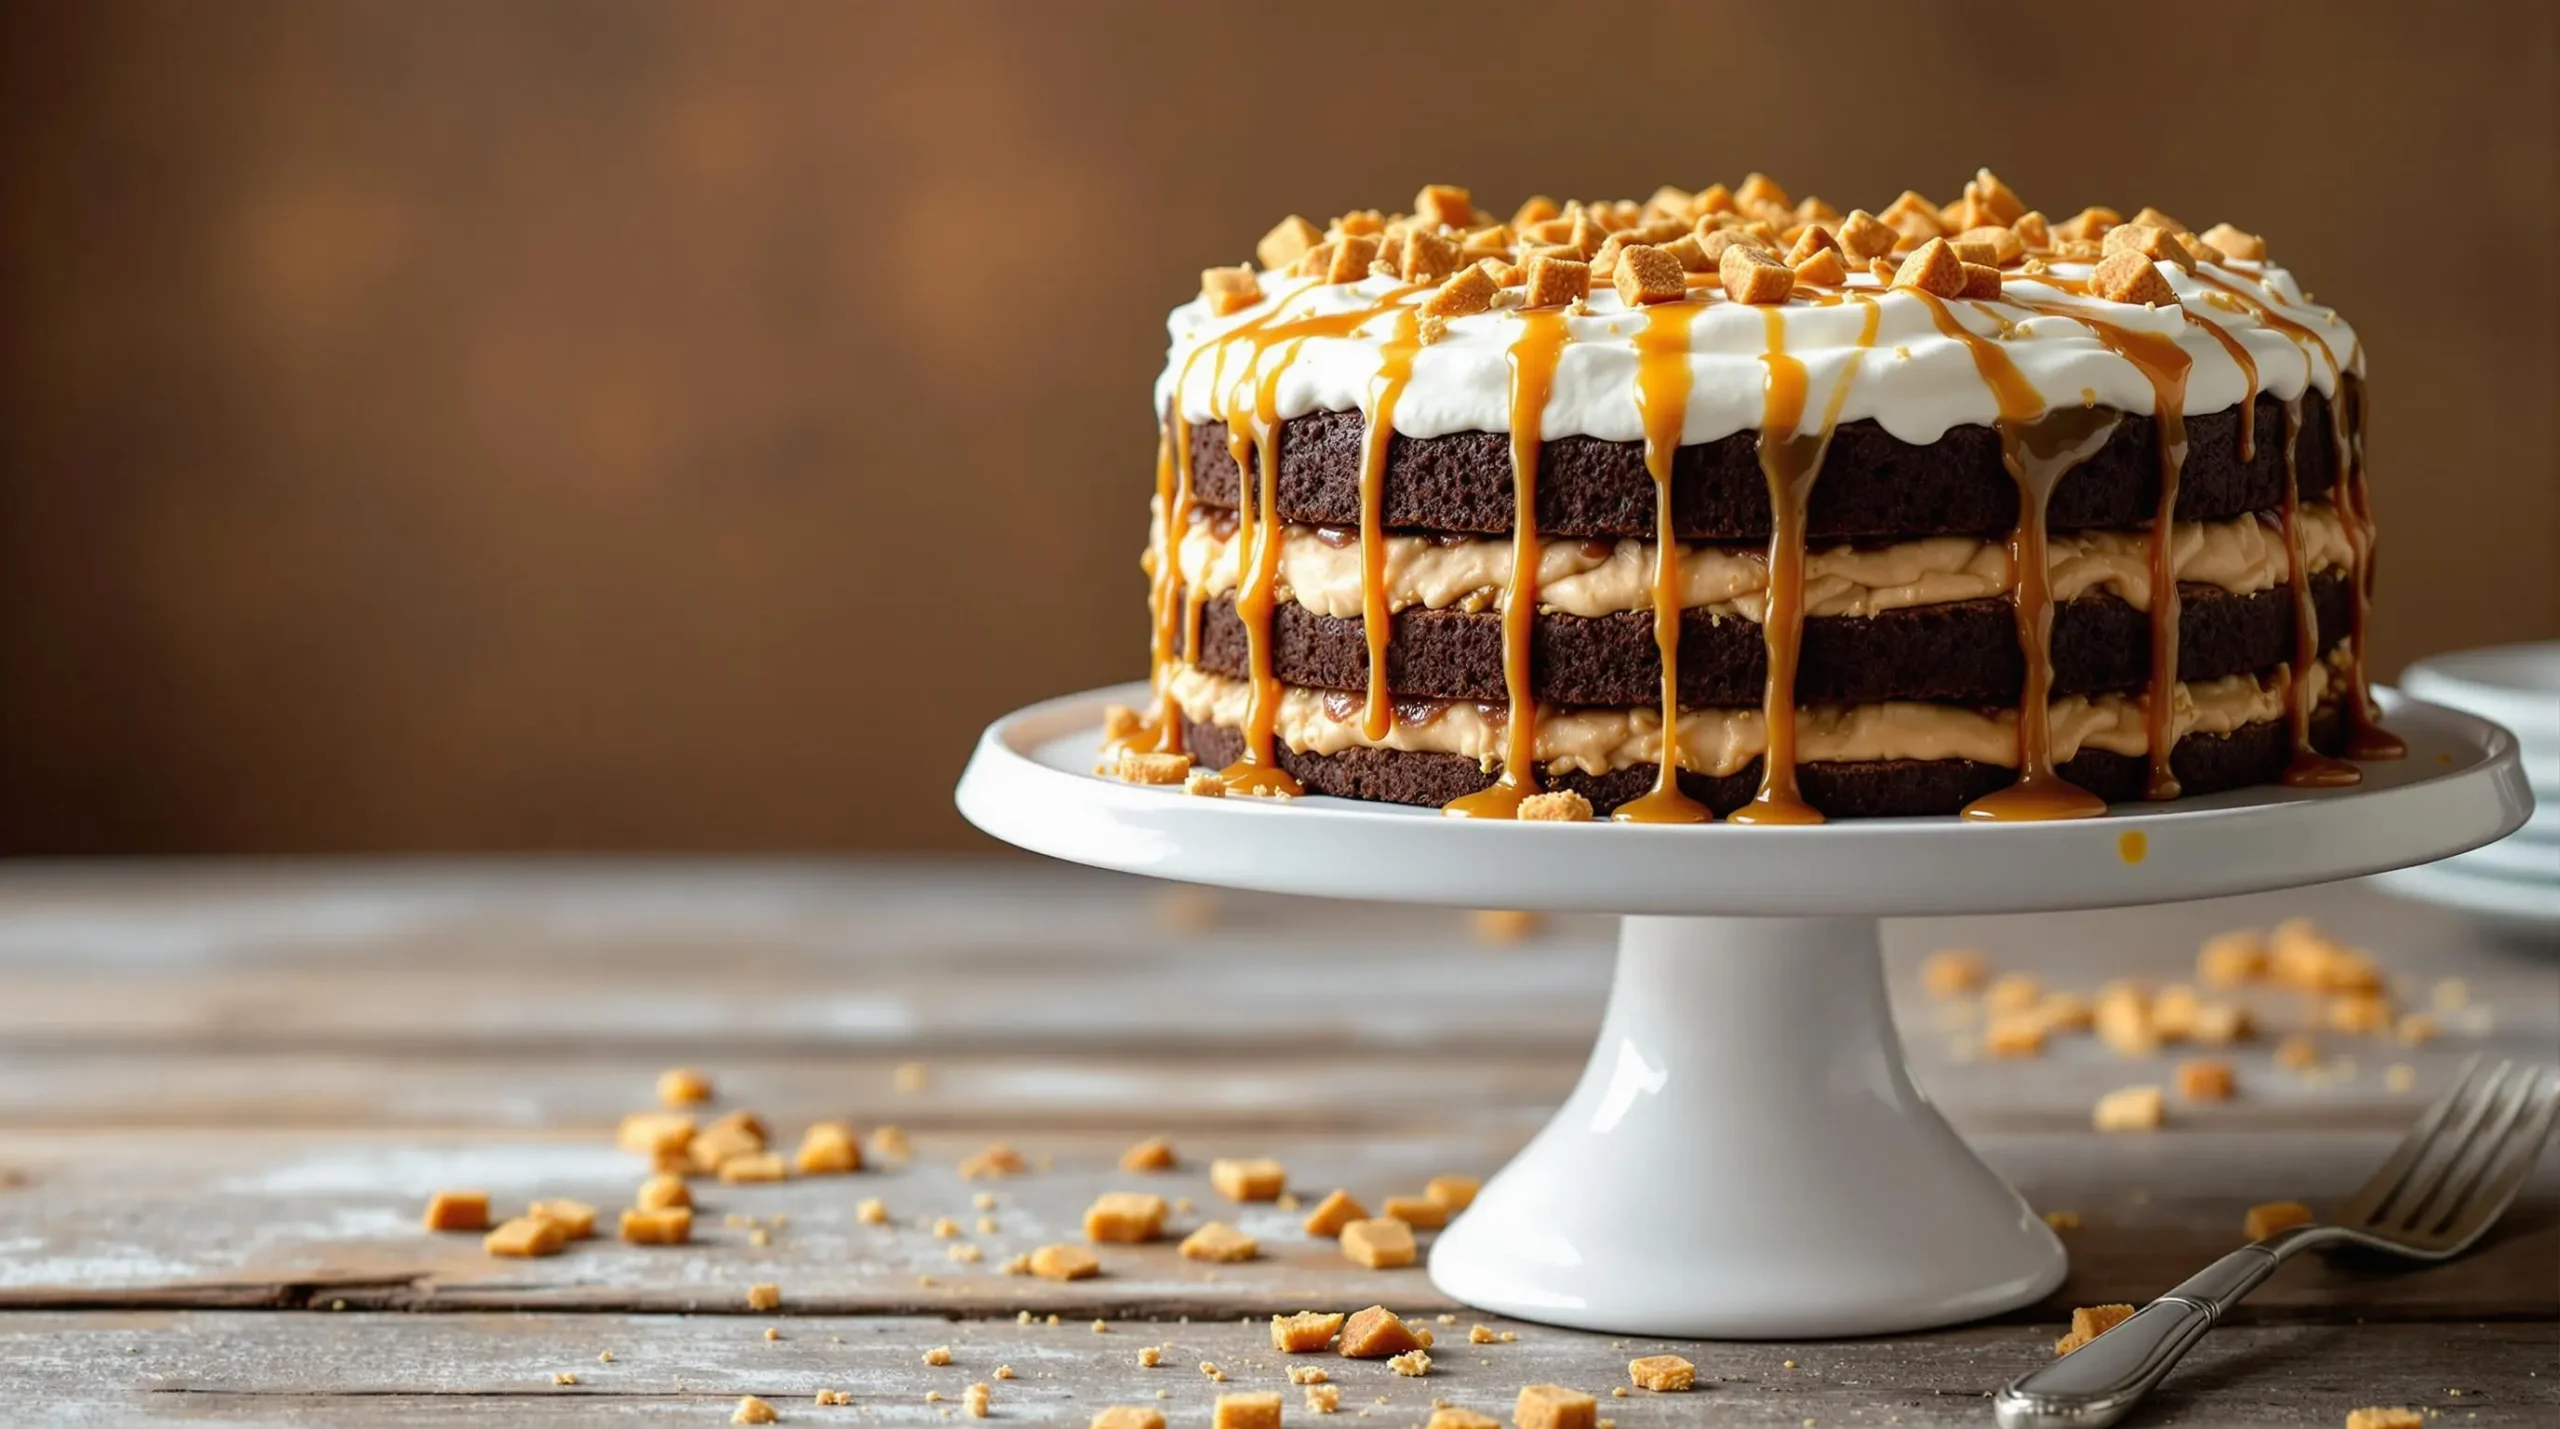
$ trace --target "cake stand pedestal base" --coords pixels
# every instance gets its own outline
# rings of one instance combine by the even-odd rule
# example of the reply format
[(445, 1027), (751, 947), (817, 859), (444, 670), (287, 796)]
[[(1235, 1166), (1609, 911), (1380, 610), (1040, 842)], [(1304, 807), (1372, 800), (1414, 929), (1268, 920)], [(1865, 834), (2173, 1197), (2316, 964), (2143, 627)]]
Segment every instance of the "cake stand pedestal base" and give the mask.
[(1439, 1237), (1430, 1258), (1431, 1279), (1454, 1298), (1510, 1316), (1598, 1331), (1706, 1338), (1782, 1338), (1886, 1333), (1978, 1318), (2039, 1300), (2064, 1279), (2066, 1255), (2049, 1228), (1964, 1143), (1911, 1083), (1890, 1017), (1874, 920), (1865, 918), (1627, 917), (1605, 1021), (1581, 1082), (1551, 1122)]
[(1717, 1337), (1852, 1335), (1910, 1330), (1996, 1313), (2039, 1299), (2063, 1279), (2064, 1251), (2038, 1218), (1969, 1151), (1912, 1085), (1887, 1013), (1875, 918), (2106, 907), (2296, 887), (2422, 863), (2494, 841), (2522, 825), (2532, 805), (2513, 736), (2483, 720), (2379, 693), (2408, 757), (2367, 766), (2357, 788), (2254, 788), (2049, 825), (1890, 818), (1801, 827), (1588, 825), (1448, 819), (1437, 811), (1327, 799), (1200, 798), (1092, 777), (1107, 705), (1144, 706), (1150, 688), (1131, 685), (1048, 701), (1001, 719), (984, 734), (956, 795), (967, 818), (1008, 843), (1105, 869), (1283, 894), (1629, 915), (1604, 1028), (1578, 1090), (1541, 1134), (1437, 1238), (1429, 1272), (1456, 1299), (1525, 1319), (1631, 1335)]

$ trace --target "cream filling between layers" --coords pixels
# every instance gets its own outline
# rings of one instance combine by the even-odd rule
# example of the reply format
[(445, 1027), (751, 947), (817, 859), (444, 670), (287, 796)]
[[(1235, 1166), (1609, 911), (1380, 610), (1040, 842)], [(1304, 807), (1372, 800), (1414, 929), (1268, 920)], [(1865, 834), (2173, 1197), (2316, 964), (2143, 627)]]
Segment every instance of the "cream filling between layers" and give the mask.
[[(2017, 712), (1904, 701), (1806, 708), (1798, 711), (1798, 760), (1805, 762), (1966, 759), (2010, 768), (2018, 762)], [(1355, 748), (1455, 754), (1474, 759), (1488, 772), (1500, 765), (1505, 745), (1504, 710), (1471, 702), (1433, 702), (1426, 717), (1409, 722), (1401, 711), (1384, 738), (1373, 740), (1363, 734), (1359, 696), (1285, 686), (1279, 704), (1274, 735), (1294, 753), (1328, 755)], [(1658, 763), (1662, 744), (1661, 719), (1653, 707), (1540, 709), (1537, 720), (1536, 758), (1552, 769), (1602, 775), (1624, 766)], [(2215, 735), (2286, 716), (2289, 673), (2282, 666), (2263, 676), (2246, 674), (2174, 686), (2170, 740), (2192, 733)], [(2055, 699), (2050, 707), (2053, 758), (2066, 761), (2085, 748), (2138, 757), (2150, 751), (2142, 696), (2108, 694)], [(1760, 709), (1682, 710), (1677, 735), (1685, 769), (1720, 776), (1739, 772), (1765, 751), (1766, 730)], [(1243, 728), (1252, 695), (1247, 682), (1177, 662), (1170, 672), (1169, 692), (1188, 720)], [(2315, 706), (2335, 683), (2344, 646), (2306, 674)]]
[[(2006, 595), (2015, 587), (2012, 558), (2006, 542), (1937, 536), (1867, 549), (1844, 545), (1806, 553), (1805, 612), (1812, 616), (1869, 616), (1886, 611)], [(1384, 537), (1384, 585), (1388, 609), (1499, 609), (1512, 578), (1513, 548), (1509, 538), (1444, 541), (1410, 534)], [(1652, 609), (1653, 543), (1639, 540), (1587, 541), (1542, 541), (1537, 591), (1541, 609), (1584, 617)], [(2175, 578), (2245, 595), (2275, 588), (2290, 579), (2290, 563), (2281, 526), (2255, 515), (2225, 522), (2176, 524), (2172, 537)], [(2090, 530), (2050, 535), (2050, 582), (2056, 601), (2105, 592), (2147, 612), (2153, 595), (2150, 538), (2147, 531)], [(1317, 613), (1349, 619), (1363, 614), (1363, 556), (1356, 539), (1338, 545), (1311, 526), (1288, 525), (1281, 543), (1278, 597)], [(1678, 574), (1682, 606), (1761, 621), (1769, 582), (1766, 550), (1682, 543)], [(1212, 596), (1229, 594), (1238, 586), (1240, 531), (1221, 537), (1209, 521), (1192, 521), (1176, 556), (1183, 583)], [(2306, 563), (2313, 571), (2347, 569), (2353, 550), (2335, 509), (2321, 503), (2300, 508)], [(1148, 548), (1162, 550), (1163, 516), (1158, 506)]]

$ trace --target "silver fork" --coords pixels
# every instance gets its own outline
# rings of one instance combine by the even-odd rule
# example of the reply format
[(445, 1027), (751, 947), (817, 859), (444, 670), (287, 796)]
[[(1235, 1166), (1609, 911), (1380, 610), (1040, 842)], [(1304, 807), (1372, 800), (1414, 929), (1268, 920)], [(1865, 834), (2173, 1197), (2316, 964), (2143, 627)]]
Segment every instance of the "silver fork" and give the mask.
[(2448, 1260), (2472, 1246), (2503, 1212), (2533, 1169), (2560, 1113), (2560, 1085), (2548, 1067), (2503, 1061), (2483, 1075), (2476, 1057), (2465, 1064), (2454, 1088), (2428, 1109), (2383, 1165), (2329, 1222), (2292, 1227), (2228, 1254), (2075, 1352), (2013, 1380), (1993, 1397), (1996, 1420), (2005, 1429), (2081, 1429), (2114, 1424), (2130, 1411), (2227, 1312), (2286, 1260), (2306, 1249), (2354, 1244), (2426, 1262)]

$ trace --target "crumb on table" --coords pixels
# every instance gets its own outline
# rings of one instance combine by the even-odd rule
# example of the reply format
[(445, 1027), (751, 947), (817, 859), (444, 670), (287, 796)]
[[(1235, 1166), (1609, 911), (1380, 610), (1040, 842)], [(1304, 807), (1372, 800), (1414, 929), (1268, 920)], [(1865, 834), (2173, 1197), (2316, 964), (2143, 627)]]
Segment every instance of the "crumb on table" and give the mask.
[(2112, 1091), (2102, 1096), (2093, 1109), (2092, 1118), (2094, 1129), (2103, 1132), (2149, 1131), (2160, 1127), (2164, 1120), (2164, 1099), (2161, 1089), (2154, 1085), (2136, 1085)]
[(2218, 1059), (2191, 1059), (2179, 1062), (2176, 1072), (2178, 1089), (2181, 1099), (2192, 1103), (2229, 1101), (2236, 1092), (2236, 1079), (2231, 1063)]
[(1081, 1246), (1060, 1243), (1042, 1246), (1030, 1253), (1027, 1267), (1032, 1274), (1051, 1280), (1066, 1281), (1092, 1277), (1100, 1272), (1100, 1263), (1092, 1253)]
[(2251, 1206), (2244, 1220), (2244, 1233), (2250, 1241), (2260, 1240), (2292, 1227), (2311, 1223), (2314, 1217), (2309, 1208), (2300, 1201), (2284, 1200)]
[(530, 1215), (508, 1220), (484, 1235), (484, 1249), (490, 1254), (517, 1257), (547, 1256), (561, 1253), (569, 1238), (558, 1223)]
[(1128, 1148), (1119, 1159), (1121, 1169), (1133, 1172), (1153, 1172), (1174, 1169), (1177, 1161), (1172, 1145), (1167, 1137), (1158, 1136), (1148, 1138)]
[(619, 1236), (626, 1243), (665, 1245), (689, 1242), (693, 1213), (688, 1207), (675, 1206), (663, 1208), (627, 1208), (620, 1213)]
[(1282, 1396), (1276, 1391), (1226, 1393), (1217, 1396), (1213, 1406), (1212, 1429), (1278, 1429), (1282, 1421)]
[(1391, 1268), (1415, 1264), (1417, 1253), (1411, 1228), (1402, 1221), (1389, 1216), (1355, 1221), (1344, 1226), (1339, 1237), (1340, 1247), (1347, 1258), (1370, 1269)]
[(1635, 1386), (1657, 1392), (1685, 1391), (1693, 1388), (1695, 1377), (1694, 1363), (1678, 1355), (1659, 1354), (1633, 1359), (1628, 1366), (1630, 1380)]
[(432, 1194), (423, 1213), (422, 1224), (428, 1231), (483, 1231), (489, 1228), (489, 1199), (486, 1190), (442, 1190)]
[(1438, 1229), (1445, 1225), (1449, 1210), (1444, 1203), (1426, 1195), (1390, 1195), (1381, 1202), (1381, 1215), (1399, 1220), (1416, 1229)]
[(2135, 1313), (2135, 1307), (2128, 1304), (2107, 1304), (2074, 1309), (2069, 1331), (2055, 1343), (2054, 1352), (2057, 1356), (2069, 1354), (2125, 1321)]
[(1270, 1337), (1273, 1348), (1285, 1353), (1306, 1353), (1324, 1350), (1344, 1324), (1347, 1317), (1343, 1313), (1307, 1311), (1293, 1314), (1273, 1314), (1270, 1320)]
[(1178, 1250), (1183, 1257), (1195, 1260), (1230, 1263), (1252, 1260), (1258, 1255), (1259, 1245), (1257, 1240), (1222, 1222), (1212, 1221), (1203, 1224), (1180, 1242)]
[(1517, 1394), (1513, 1422), (1517, 1429), (1597, 1429), (1596, 1396), (1554, 1384), (1525, 1385)]
[(669, 1068), (658, 1075), (656, 1086), (657, 1096), (663, 1107), (678, 1108), (709, 1102), (714, 1096), (712, 1085), (707, 1075), (697, 1068)]
[(1981, 952), (1968, 949), (1944, 949), (1931, 953), (1921, 964), (1921, 980), (1925, 991), (1937, 998), (1952, 998), (1965, 995), (1982, 987), (1990, 977), (1989, 961)]
[(1344, 1190), (1337, 1188), (1326, 1195), (1305, 1217), (1302, 1227), (1307, 1234), (1315, 1236), (1337, 1236), (1350, 1222), (1368, 1219), (1368, 1211)]
[(1286, 1173), (1280, 1162), (1267, 1158), (1230, 1159), (1219, 1158), (1212, 1161), (1210, 1176), (1213, 1186), (1223, 1195), (1235, 1202), (1266, 1202), (1275, 1200), (1285, 1188)]
[(528, 1208), (527, 1216), (549, 1222), (558, 1227), (567, 1241), (592, 1238), (598, 1213), (596, 1207), (583, 1202), (565, 1199), (535, 1200)]
[(840, 1121), (818, 1121), (806, 1128), (794, 1159), (795, 1168), (803, 1175), (851, 1173), (862, 1169), (862, 1158), (858, 1139), (850, 1126)]
[(1087, 1240), (1098, 1243), (1140, 1243), (1155, 1240), (1161, 1235), (1169, 1206), (1163, 1197), (1148, 1193), (1110, 1191), (1100, 1195), (1084, 1213), (1083, 1226)]

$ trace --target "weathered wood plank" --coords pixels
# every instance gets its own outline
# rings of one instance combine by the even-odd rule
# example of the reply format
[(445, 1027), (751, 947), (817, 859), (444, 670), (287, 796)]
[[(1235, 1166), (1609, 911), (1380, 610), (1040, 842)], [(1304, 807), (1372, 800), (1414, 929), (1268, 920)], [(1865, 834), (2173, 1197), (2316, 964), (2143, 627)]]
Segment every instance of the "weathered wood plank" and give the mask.
[[(602, 1141), (479, 1133), (15, 1133), (0, 1139), (0, 1156), (30, 1181), (0, 1197), (0, 1305), (297, 1304), (341, 1298), (356, 1306), (435, 1309), (536, 1307), (628, 1311), (713, 1309), (749, 1281), (786, 1280), (808, 1309), (846, 1312), (984, 1314), (992, 1307), (1078, 1315), (1238, 1315), (1344, 1298), (1441, 1305), (1419, 1270), (1363, 1271), (1299, 1232), (1296, 1213), (1222, 1203), (1206, 1183), (1210, 1155), (1277, 1155), (1305, 1195), (1344, 1185), (1370, 1204), (1442, 1172), (1489, 1173), (1517, 1146), (1519, 1132), (1216, 1135), (1185, 1140), (1183, 1170), (1147, 1178), (1116, 1170), (1117, 1140), (1043, 1134), (1009, 1138), (1046, 1170), (1000, 1182), (964, 1182), (955, 1162), (986, 1143), (982, 1136), (922, 1135), (916, 1162), (902, 1168), (744, 1188), (698, 1182), (703, 1244), (674, 1250), (587, 1242), (561, 1257), (519, 1262), (484, 1256), (474, 1236), (432, 1236), (414, 1229), (416, 1210), (440, 1186), (486, 1188), (502, 1213), (539, 1195), (624, 1205), (639, 1177), (634, 1160)], [(2268, 1199), (2339, 1200), (2378, 1163), (2395, 1138), (2388, 1133), (2171, 1132), (2140, 1136), (1990, 1134), (1980, 1149), (2039, 1209), (2077, 1212), (2083, 1226), (2066, 1234), (2076, 1269), (2055, 1303), (2147, 1299), (2237, 1243), (2245, 1208)], [(2258, 1319), (2560, 1317), (2560, 1154), (2552, 1156), (2491, 1246), (2455, 1264), (2383, 1276), (2308, 1261), (2286, 1268), (2243, 1311)], [(1172, 1218), (1177, 1230), (1221, 1217), (1264, 1240), (1264, 1260), (1216, 1268), (1178, 1259), (1170, 1245), (1104, 1248), (1105, 1277), (1061, 1286), (998, 1272), (1004, 1258), (1051, 1241), (1079, 1239), (1082, 1209), (1102, 1190), (1136, 1186), (1196, 1203)], [(984, 1258), (957, 1264), (927, 1226), (949, 1216)], [(730, 1213), (789, 1218), (764, 1247), (722, 1220)], [(877, 1195), (897, 1218), (885, 1228), (857, 1222), (856, 1201)]]
[[(1610, 921), (1556, 919), (1530, 944), (1489, 949), (1456, 912), (1187, 891), (1056, 867), (704, 865), (369, 865), (180, 869), (25, 868), (0, 873), (0, 961), (13, 995), (0, 1004), (0, 1035), (16, 1051), (161, 1047), (367, 1050), (652, 1048), (695, 1057), (753, 1041), (772, 1050), (1012, 1051), (1145, 1045), (1172, 1050), (1500, 1047), (1572, 1054), (1586, 1042), (1604, 992)], [(2548, 961), (2493, 947), (2451, 915), (2346, 886), (2167, 908), (2001, 919), (1939, 919), (1889, 925), (1888, 956), (1907, 995), (1916, 958), (1933, 945), (1971, 944), (2061, 985), (2091, 988), (2115, 976), (2180, 978), (2205, 933), (2308, 911), (2380, 951), (2408, 993), (2462, 975), (2510, 1033), (2547, 1044), (2560, 1036), (2560, 982)], [(1163, 918), (1166, 902), (1216, 910), (1205, 927)]]
[[(1919, 1338), (1775, 1345), (1624, 1340), (1470, 1317), (1439, 1325), (1428, 1377), (1400, 1378), (1378, 1363), (1272, 1353), (1261, 1323), (1112, 1323), (1103, 1335), (1080, 1323), (781, 1315), (734, 1318), (460, 1314), (436, 1317), (117, 1312), (0, 1316), (0, 1383), (17, 1418), (140, 1415), (273, 1424), (562, 1423), (633, 1420), (721, 1423), (740, 1393), (764, 1395), (791, 1422), (941, 1423), (970, 1383), (988, 1383), (997, 1419), (1076, 1425), (1110, 1402), (1158, 1405), (1175, 1424), (1202, 1424), (1220, 1391), (1281, 1390), (1292, 1423), (1316, 1422), (1284, 1377), (1287, 1363), (1320, 1364), (1342, 1392), (1341, 1415), (1412, 1424), (1440, 1399), (1505, 1417), (1521, 1384), (1559, 1382), (1603, 1394), (1603, 1411), (1627, 1429), (1699, 1422), (1791, 1429), (1815, 1425), (1980, 1426), (1985, 1391), (2047, 1357), (2056, 1324), (1970, 1328)], [(2358, 1405), (2389, 1402), (2442, 1410), (2447, 1424), (2546, 1425), (2560, 1408), (2544, 1326), (2227, 1326), (2206, 1339), (2140, 1422), (2335, 1428)], [(1685, 1394), (1607, 1396), (1634, 1354), (1678, 1352), (1698, 1364), (1701, 1388)], [(1467, 1324), (1515, 1331), (1516, 1343), (1466, 1344)], [(813, 1407), (820, 1388), (851, 1394), (849, 1407)], [(923, 1365), (922, 1349), (950, 1346), (949, 1366)], [(1162, 1345), (1161, 1367), (1140, 1368), (1136, 1350)], [(1196, 1368), (1205, 1359), (1228, 1375), (1214, 1384)]]
[[(1247, 1048), (1225, 1057), (1187, 1056), (1135, 1047), (1124, 1053), (954, 1053), (924, 1061), (924, 1086), (900, 1090), (897, 1072), (913, 1058), (820, 1052), (785, 1057), (745, 1045), (708, 1064), (724, 1105), (750, 1107), (780, 1125), (833, 1117), (943, 1130), (1023, 1128), (1137, 1135), (1152, 1132), (1536, 1126), (1562, 1100), (1580, 1069), (1580, 1053), (1512, 1056), (1489, 1051), (1373, 1052), (1341, 1057)], [(218, 1052), (0, 1053), (0, 1128), (79, 1130), (175, 1128), (457, 1128), (604, 1133), (629, 1111), (653, 1108), (653, 1078), (675, 1058), (626, 1050), (548, 1057), (525, 1050), (426, 1054), (239, 1050)]]
[[(1240, 1047), (1224, 1055), (1160, 1051), (952, 1052), (926, 1059), (821, 1051), (784, 1055), (746, 1044), (707, 1063), (726, 1105), (748, 1106), (784, 1124), (833, 1117), (941, 1130), (1232, 1131), (1534, 1128), (1563, 1100), (1580, 1070), (1582, 1049), (1510, 1051), (1496, 1047), (1320, 1053)], [(0, 1052), (0, 1128), (72, 1130), (422, 1128), (605, 1132), (626, 1112), (650, 1106), (655, 1073), (677, 1058), (645, 1050), (601, 1050), (553, 1057), (527, 1048), (428, 1052), (244, 1048), (218, 1051)], [(2231, 1103), (2171, 1107), (2176, 1123), (2197, 1130), (2404, 1128), (2471, 1054), (2549, 1057), (2522, 1035), (2447, 1038), (2417, 1050), (2343, 1037), (2324, 1043), (2333, 1060), (2311, 1075), (2275, 1066), (2273, 1038), (2210, 1051), (2235, 1066), (2240, 1092)], [(1954, 1060), (1950, 1041), (1979, 1036), (1976, 1031), (1908, 1031), (1919, 1083), (1967, 1131), (2074, 1131), (2086, 1128), (2089, 1109), (2101, 1093), (2130, 1083), (2171, 1083), (2177, 1061), (2201, 1051), (2173, 1046), (2149, 1058), (2123, 1059), (2085, 1037), (2058, 1040), (2036, 1062)], [(923, 1066), (923, 1086), (902, 1091), (899, 1068)], [(2387, 1074), (2407, 1066), (2406, 1086)]]
[[(1452, 912), (1210, 895), (1060, 869), (716, 866), (359, 866), (321, 876), (290, 865), (239, 870), (24, 870), (0, 875), (0, 959), (12, 990), (0, 1009), (0, 1125), (604, 1125), (666, 1061), (709, 1061), (744, 1098), (785, 1117), (845, 1113), (932, 1125), (1102, 1124), (1114, 1106), (1161, 1102), (1176, 1126), (1258, 1115), (1277, 1125), (1516, 1122), (1560, 1097), (1587, 1045), (1605, 983), (1607, 920), (1560, 920), (1520, 947), (1485, 948)], [(1902, 1021), (1922, 1083), (1967, 1128), (2068, 1130), (2104, 1089), (2167, 1077), (2176, 1052), (2130, 1064), (2079, 1038), (2028, 1069), (1970, 1058), (1979, 1013), (1920, 997), (1913, 968), (1928, 947), (1961, 942), (2060, 986), (2090, 989), (2111, 976), (2182, 977), (2203, 933), (2312, 906), (2384, 950), (2407, 999), (2422, 1002), (2439, 976), (2462, 975), (2489, 1033), (2411, 1052), (2378, 1040), (2323, 1036), (2328, 1055), (2355, 1059), (2357, 1075), (2318, 1086), (2268, 1069), (2269, 1040), (2237, 1049), (2244, 1099), (2194, 1116), (2197, 1125), (2397, 1126), (2414, 1102), (2381, 1074), (2406, 1061), (2426, 1087), (2466, 1050), (2541, 1056), (2560, 1041), (2560, 978), (2549, 963), (2482, 945), (2441, 914), (2344, 886), (2303, 894), (2091, 915), (1900, 923), (1887, 936)], [(2247, 997), (2271, 1031), (2304, 1025), (2317, 1011), (2292, 995), (2260, 989)], [(1165, 896), (1221, 909), (1206, 930), (1168, 927), (1157, 913)], [(893, 1095), (892, 1068), (923, 1056), (939, 1074), (921, 1094)], [(1343, 1092), (1383, 1076), (1404, 1094), (1384, 1099)]]

